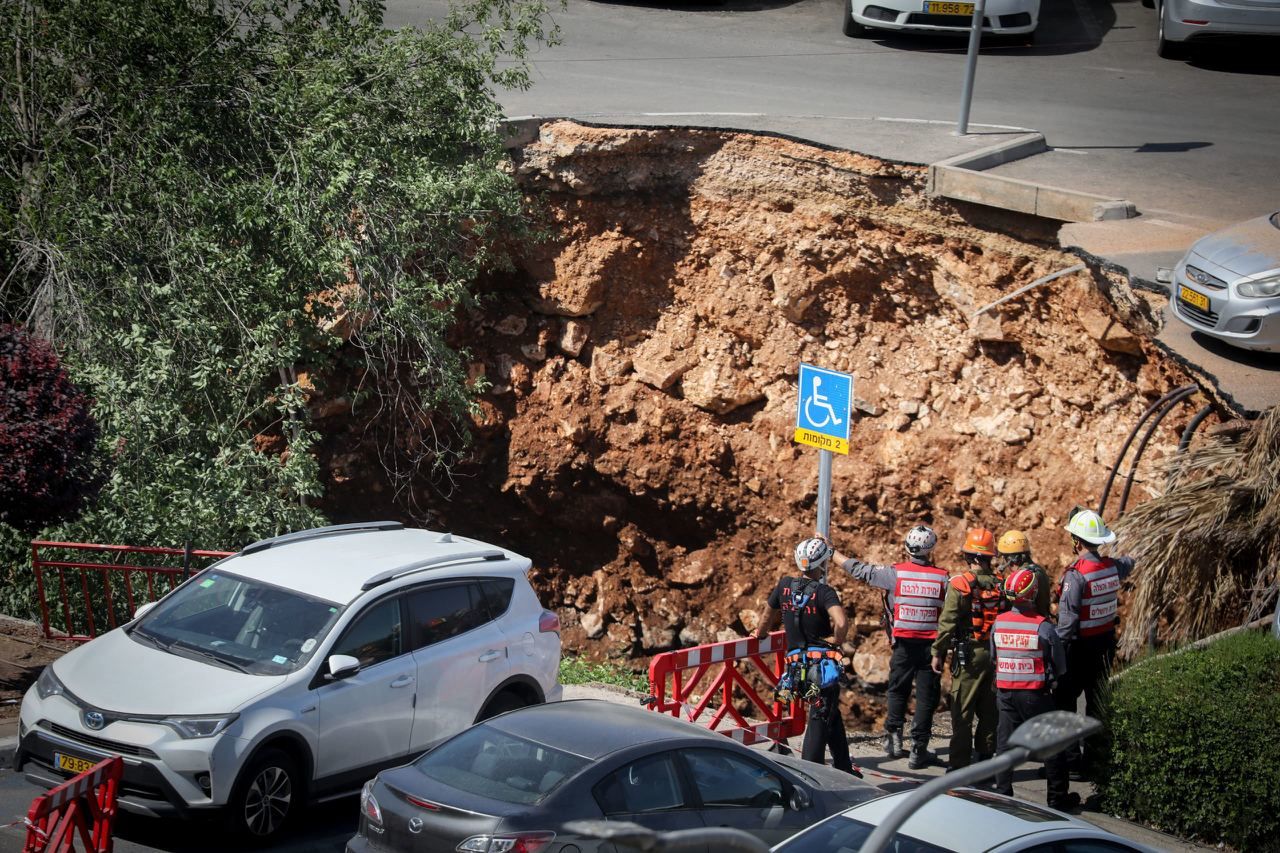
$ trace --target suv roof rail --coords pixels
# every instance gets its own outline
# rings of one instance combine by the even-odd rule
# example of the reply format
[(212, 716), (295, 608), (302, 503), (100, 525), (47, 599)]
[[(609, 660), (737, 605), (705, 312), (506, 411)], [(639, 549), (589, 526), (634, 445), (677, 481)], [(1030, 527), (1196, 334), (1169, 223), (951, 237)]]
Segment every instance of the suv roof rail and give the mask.
[(401, 576), (426, 570), (450, 563), (504, 560), (507, 553), (497, 549), (489, 549), (479, 551), (459, 552), (444, 554), (411, 563), (379, 573), (369, 578), (361, 587), (363, 592)]
[(404, 524), (394, 521), (378, 521), (374, 522), (362, 522), (327, 526), (290, 533), (258, 541), (242, 549), (240, 554), (250, 554), (266, 550), (276, 546), (330, 536), (337, 536), (365, 532), (403, 530)]

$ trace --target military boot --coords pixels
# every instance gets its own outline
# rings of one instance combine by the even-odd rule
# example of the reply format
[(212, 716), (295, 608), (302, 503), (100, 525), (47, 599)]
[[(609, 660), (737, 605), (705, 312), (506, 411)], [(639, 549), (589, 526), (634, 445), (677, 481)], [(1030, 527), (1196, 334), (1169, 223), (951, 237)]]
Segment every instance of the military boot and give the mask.
[(920, 741), (913, 741), (912, 749), (908, 763), (908, 768), (914, 770), (921, 769), (930, 766), (936, 762), (936, 755), (928, 751), (926, 742)]
[(903, 746), (903, 741), (901, 731), (888, 731), (884, 738), (884, 747), (887, 757), (894, 759), (900, 758), (905, 756), (906, 752)]

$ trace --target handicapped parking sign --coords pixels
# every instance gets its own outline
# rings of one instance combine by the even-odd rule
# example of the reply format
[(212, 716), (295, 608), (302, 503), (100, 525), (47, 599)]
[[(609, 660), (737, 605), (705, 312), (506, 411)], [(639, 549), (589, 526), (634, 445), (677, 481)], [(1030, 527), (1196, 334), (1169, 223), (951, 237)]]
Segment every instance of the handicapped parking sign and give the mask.
[(841, 454), (849, 454), (851, 407), (853, 396), (853, 379), (851, 375), (801, 363), (799, 378), (799, 398), (794, 441)]

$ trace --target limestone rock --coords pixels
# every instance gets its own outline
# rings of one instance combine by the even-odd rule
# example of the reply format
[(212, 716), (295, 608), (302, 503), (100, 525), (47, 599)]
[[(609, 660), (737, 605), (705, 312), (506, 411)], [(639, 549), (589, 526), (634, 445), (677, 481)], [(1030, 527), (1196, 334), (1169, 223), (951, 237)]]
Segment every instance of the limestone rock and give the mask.
[(1078, 314), (1079, 320), (1086, 333), (1095, 340), (1106, 350), (1133, 355), (1142, 355), (1141, 341), (1122, 324), (1099, 310), (1092, 308), (1084, 308)]
[(616, 384), (622, 381), (632, 372), (633, 363), (631, 358), (616, 352), (603, 349), (597, 349), (592, 352), (591, 369), (591, 377), (599, 385)]
[(739, 370), (721, 360), (705, 360), (687, 371), (683, 377), (682, 387), (685, 400), (701, 409), (722, 415), (764, 398), (764, 392)]
[(494, 331), (505, 336), (517, 336), (523, 334), (527, 326), (527, 319), (516, 315), (508, 315), (494, 325)]
[(558, 346), (563, 352), (572, 357), (576, 357), (580, 354), (590, 335), (590, 325), (577, 320), (569, 319), (564, 322), (558, 342)]
[(604, 633), (604, 622), (602, 614), (597, 611), (589, 611), (581, 614), (580, 619), (580, 623), (586, 635), (590, 639), (599, 639)]

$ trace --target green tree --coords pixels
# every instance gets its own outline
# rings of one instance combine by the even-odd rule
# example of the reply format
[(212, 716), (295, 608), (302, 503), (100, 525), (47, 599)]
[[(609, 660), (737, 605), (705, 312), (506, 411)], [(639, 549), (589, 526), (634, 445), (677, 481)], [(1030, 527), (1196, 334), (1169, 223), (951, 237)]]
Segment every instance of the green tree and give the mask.
[(462, 416), (471, 404), (461, 354), (447, 336), (478, 272), (503, 260), (498, 248), (521, 230), (521, 198), (500, 147), (498, 89), (528, 86), (527, 50), (548, 39), (542, 0), (470, 0), (421, 29), (385, 30), (380, 3), (369, 0), (13, 0), (0, 6), (0, 216), (0, 303), (4, 316), (53, 341), (74, 376), (97, 399), (95, 414), (116, 464), (97, 504), (65, 534), (100, 540), (228, 546), (322, 520), (308, 500), (321, 493), (314, 432), (305, 409), (308, 383), (339, 369), (356, 374), (357, 399), (395, 432), (386, 456), (391, 471), (446, 471), (465, 441)]

